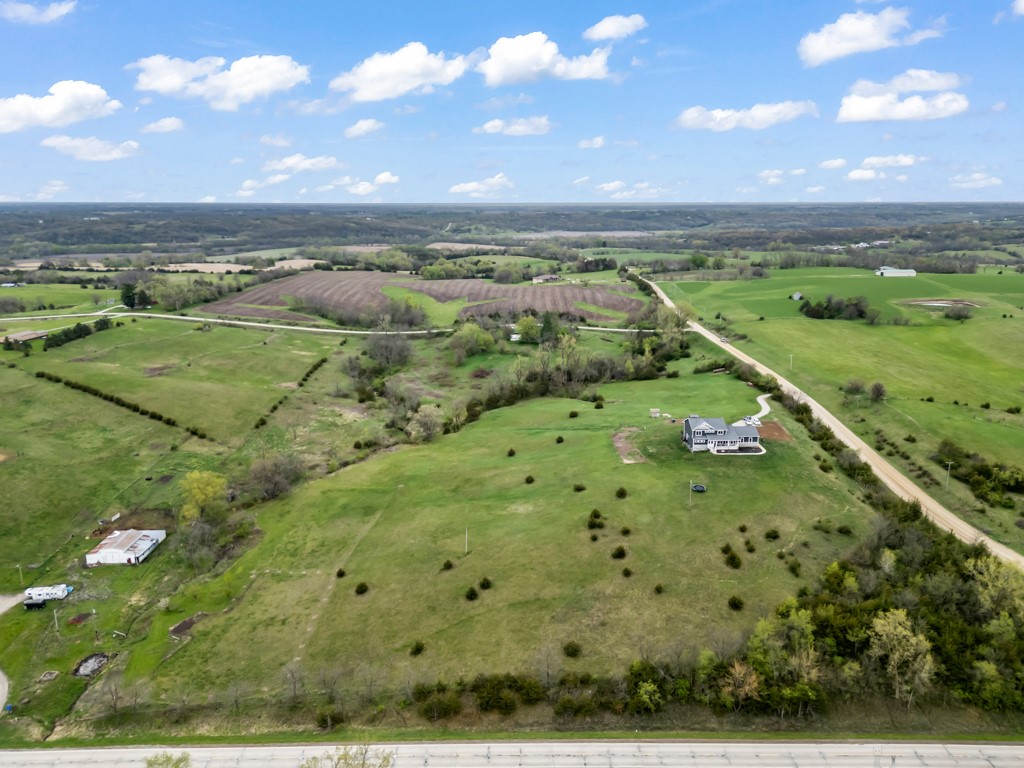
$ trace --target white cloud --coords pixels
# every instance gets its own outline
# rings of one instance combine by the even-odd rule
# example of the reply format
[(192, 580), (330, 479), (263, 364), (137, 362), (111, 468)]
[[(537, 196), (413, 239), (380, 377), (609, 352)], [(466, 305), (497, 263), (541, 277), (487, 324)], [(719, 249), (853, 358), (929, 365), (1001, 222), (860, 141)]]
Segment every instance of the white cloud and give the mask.
[(49, 200), (61, 193), (68, 191), (70, 188), (63, 180), (52, 180), (45, 183), (37, 192), (35, 196), (36, 200)]
[(488, 57), (477, 65), (476, 70), (484, 75), (486, 84), (493, 87), (507, 84), (532, 82), (545, 76), (566, 80), (589, 79), (603, 79), (608, 77), (607, 59), (610, 52), (610, 48), (596, 48), (591, 54), (568, 58), (560, 53), (558, 45), (543, 33), (538, 31), (512, 38), (504, 37), (498, 39), (488, 50)]
[(72, 12), (77, 4), (76, 0), (68, 0), (64, 2), (52, 2), (43, 8), (37, 8), (32, 4), (24, 2), (10, 1), (0, 2), (0, 17), (10, 22), (28, 24), (45, 24), (57, 21)]
[(325, 156), (307, 157), (300, 152), (281, 159), (266, 162), (262, 167), (262, 171), (283, 171), (291, 174), (306, 171), (319, 171), (332, 169), (340, 166), (339, 160), (332, 156)]
[(385, 124), (378, 120), (371, 118), (357, 120), (358, 121), (344, 131), (344, 136), (349, 139), (360, 138), (383, 128)]
[(971, 174), (954, 176), (950, 180), (951, 187), (955, 189), (978, 189), (1002, 185), (1003, 181), (999, 178), (982, 172), (976, 172)]
[(843, 14), (833, 23), (824, 25), (819, 31), (809, 33), (800, 40), (797, 51), (804, 66), (812, 67), (857, 53), (874, 51), (892, 47), (914, 45), (928, 38), (943, 36), (944, 20), (940, 18), (933, 27), (914, 31), (902, 38), (897, 35), (909, 28), (909, 10), (888, 7), (876, 14), (861, 11)]
[(123, 159), (135, 155), (141, 146), (136, 141), (126, 141), (118, 144), (93, 137), (81, 138), (75, 138), (64, 135), (55, 135), (44, 139), (40, 142), (41, 146), (51, 148), (61, 153), (82, 161), (97, 162), (105, 162)]
[(361, 62), (348, 72), (339, 75), (332, 80), (329, 87), (335, 91), (349, 92), (352, 101), (365, 102), (379, 101), (399, 97), (409, 93), (431, 93), (435, 86), (448, 85), (464, 75), (469, 63), (466, 57), (459, 55), (447, 59), (443, 51), (432, 55), (425, 45), (419, 42), (411, 42), (393, 53), (378, 52)]
[(235, 165), (243, 164), (245, 161), (243, 158), (239, 157), (233, 157), (229, 162), (230, 164)]
[(578, 186), (584, 184), (589, 181), (590, 181), (591, 177), (589, 176), (583, 176), (574, 180), (572, 183), (574, 186)]
[(530, 104), (534, 102), (534, 97), (524, 93), (519, 94), (500, 97), (493, 97), (478, 105), (481, 109), (492, 110), (506, 109), (525, 104)]
[(758, 178), (762, 184), (771, 185), (777, 185), (782, 183), (784, 171), (779, 169), (770, 169), (761, 171), (758, 174)]
[(752, 194), (756, 193), (760, 191), (757, 187), (738, 187), (736, 190), (737, 193), (746, 195), (747, 194)]
[(359, 181), (345, 188), (349, 193), (361, 196), (369, 195), (378, 190), (378, 187), (372, 183), (365, 181)]
[(819, 162), (817, 167), (824, 169), (838, 169), (844, 167), (848, 162), (843, 158), (836, 158)]
[(207, 195), (196, 201), (199, 203), (208, 204), (217, 202), (216, 196), (211, 195)]
[(1014, 14), (1019, 15), (1024, 15), (1024, 0), (1014, 0), (1013, 6), (1012, 6)]
[(267, 134), (260, 137), (259, 141), (262, 145), (283, 148), (291, 147), (292, 142), (289, 138), (281, 134), (275, 136)]
[(681, 127), (691, 129), (705, 129), (719, 132), (732, 130), (739, 127), (755, 130), (761, 130), (776, 124), (793, 120), (804, 115), (818, 116), (817, 105), (812, 101), (785, 101), (777, 103), (759, 103), (748, 109), (717, 109), (709, 110), (702, 106), (697, 106), (686, 109), (677, 117), (677, 122)]
[(244, 181), (235, 195), (239, 197), (251, 197), (258, 190), (284, 182), (291, 178), (291, 174), (281, 173), (272, 175), (262, 180), (249, 179)]
[(581, 139), (578, 143), (578, 147), (582, 149), (599, 149), (605, 146), (605, 136), (597, 136), (590, 139)]
[(258, 55), (237, 59), (225, 70), (226, 60), (220, 57), (205, 57), (193, 62), (160, 54), (136, 60), (125, 68), (141, 70), (136, 80), (135, 89), (141, 91), (153, 91), (167, 96), (204, 99), (216, 111), (237, 111), (240, 106), (281, 91), (286, 91), (301, 83), (309, 82), (309, 67), (298, 63), (289, 56)]
[[(911, 69), (883, 84), (860, 79), (851, 87), (849, 95), (843, 97), (836, 122), (859, 122), (889, 120), (926, 120), (946, 118), (966, 112), (970, 101), (962, 94), (948, 89), (958, 87), (962, 82), (960, 77), (954, 73), (942, 73), (930, 70)], [(917, 95), (901, 98), (901, 93), (943, 91), (935, 95), (927, 97)]]
[(649, 182), (635, 182), (630, 189), (620, 189), (614, 192), (611, 196), (612, 199), (653, 199), (658, 197), (665, 190), (654, 186)]
[(789, 170), (789, 174), (795, 176), (802, 176), (806, 174), (807, 170), (804, 168), (797, 168)]
[(615, 180), (615, 181), (599, 184), (598, 184), (596, 189), (607, 192), (615, 192), (625, 188), (627, 186), (625, 182), (620, 180)]
[(909, 176), (906, 174), (901, 174), (894, 177), (896, 181), (903, 183), (907, 182), (909, 180)]
[(373, 183), (377, 185), (392, 184), (398, 184), (401, 178), (389, 171), (383, 171), (376, 176)]
[(884, 179), (886, 175), (885, 173), (872, 169), (853, 169), (846, 176), (847, 179), (853, 181), (868, 181), (880, 179)]
[(825, 187), (820, 185), (815, 186), (806, 187), (805, 192), (811, 194), (819, 194), (825, 191)]
[(641, 14), (633, 14), (629, 16), (615, 15), (606, 17), (596, 24), (586, 30), (583, 34), (584, 39), (594, 41), (623, 39), (647, 27), (647, 22)]
[(926, 159), (912, 154), (897, 154), (899, 155), (877, 156), (873, 156), (865, 158), (861, 165), (864, 168), (901, 167), (910, 167)]
[(497, 119), (490, 120), (483, 125), (473, 129), (473, 133), (500, 134), (512, 136), (544, 135), (551, 131), (551, 125), (548, 116), (536, 116), (527, 118), (518, 118), (509, 120)]
[(515, 187), (514, 183), (506, 177), (504, 173), (500, 173), (480, 181), (473, 181), (456, 184), (449, 188), (449, 194), (466, 194), (473, 198), (493, 197), (505, 190), (509, 190)]
[(184, 123), (179, 117), (166, 117), (148, 124), (141, 129), (141, 133), (167, 133), (180, 131), (184, 129)]
[(0, 133), (9, 133), (31, 127), (61, 127), (87, 119), (103, 117), (111, 114), (121, 107), (121, 102), (110, 98), (104, 89), (98, 85), (81, 81), (60, 81), (50, 87), (47, 96), (37, 97), (21, 94), (8, 98), (0, 98)]

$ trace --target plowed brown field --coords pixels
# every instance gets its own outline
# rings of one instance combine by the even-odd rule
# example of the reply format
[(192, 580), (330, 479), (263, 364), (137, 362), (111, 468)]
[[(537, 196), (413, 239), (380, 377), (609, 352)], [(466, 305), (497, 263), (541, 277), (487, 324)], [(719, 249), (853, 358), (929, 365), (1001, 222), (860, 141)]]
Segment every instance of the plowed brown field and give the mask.
[[(614, 291), (601, 287), (586, 287), (574, 285), (497, 285), (478, 280), (427, 280), (381, 272), (321, 272), (313, 271), (267, 283), (204, 306), (202, 311), (223, 315), (245, 316), (284, 320), (304, 320), (309, 318), (288, 311), (289, 297), (333, 308), (359, 311), (385, 305), (388, 299), (381, 290), (385, 285), (394, 285), (418, 291), (440, 302), (464, 299), (476, 303), (463, 309), (461, 315), (483, 315), (495, 312), (514, 313), (531, 309), (538, 312), (548, 311), (578, 315), (592, 321), (611, 320), (615, 314), (603, 314), (593, 307), (628, 313), (643, 306), (642, 299), (623, 293), (637, 294), (632, 285), (617, 285)], [(578, 304), (591, 305), (586, 309)]]

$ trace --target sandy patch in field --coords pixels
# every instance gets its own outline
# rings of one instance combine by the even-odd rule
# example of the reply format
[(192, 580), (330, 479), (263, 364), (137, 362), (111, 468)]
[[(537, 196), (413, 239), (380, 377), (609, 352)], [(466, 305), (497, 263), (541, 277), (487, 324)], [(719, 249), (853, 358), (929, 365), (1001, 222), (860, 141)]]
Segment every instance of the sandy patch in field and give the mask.
[(299, 385), (295, 382), (282, 382), (277, 385), (278, 386), (285, 389), (292, 390), (297, 390)]
[(277, 262), (273, 266), (268, 268), (268, 270), (285, 269), (311, 269), (317, 264), (327, 263), (322, 260), (314, 259), (288, 259)]
[(761, 426), (757, 428), (761, 439), (784, 441), (792, 441), (793, 439), (786, 429), (778, 422), (774, 421), (763, 422)]
[(956, 306), (979, 307), (979, 304), (965, 300), (957, 299), (922, 299), (920, 300), (912, 300), (905, 303), (912, 305), (935, 307), (951, 307)]
[(1, 453), (0, 454), (0, 463), (6, 461), (9, 457), (7, 454)]
[(645, 463), (647, 460), (639, 450), (631, 444), (630, 440), (633, 435), (641, 430), (637, 427), (627, 427), (615, 433), (612, 438), (613, 443), (620, 458), (624, 464), (630, 464)]

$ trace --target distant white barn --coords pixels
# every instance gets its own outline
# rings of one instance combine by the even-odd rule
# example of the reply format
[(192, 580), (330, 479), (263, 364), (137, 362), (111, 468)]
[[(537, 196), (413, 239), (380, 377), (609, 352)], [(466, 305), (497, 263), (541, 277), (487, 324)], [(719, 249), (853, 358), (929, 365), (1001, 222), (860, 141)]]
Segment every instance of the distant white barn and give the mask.
[(875, 270), (875, 275), (883, 277), (914, 277), (918, 275), (915, 269), (905, 269), (883, 266)]
[(86, 555), (86, 566), (91, 567), (104, 564), (118, 564), (137, 565), (149, 556), (154, 549), (166, 538), (166, 530), (142, 530), (130, 529), (123, 531), (115, 531), (108, 536)]

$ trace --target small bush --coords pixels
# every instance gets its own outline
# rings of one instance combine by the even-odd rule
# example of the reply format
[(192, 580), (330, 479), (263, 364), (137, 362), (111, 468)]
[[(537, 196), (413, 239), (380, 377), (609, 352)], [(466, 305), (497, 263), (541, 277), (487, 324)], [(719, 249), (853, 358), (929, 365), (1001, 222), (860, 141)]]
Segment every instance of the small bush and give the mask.
[(671, 370), (673, 371), (669, 371), (666, 375), (666, 378), (672, 379), (679, 378), (679, 371), (677, 370)]
[(468, 601), (473, 601), (478, 600), (479, 594), (475, 587), (470, 586), (465, 593), (465, 599)]
[(487, 590), (491, 588), (493, 584), (489, 578), (485, 576), (480, 580), (479, 584), (480, 590)]
[(603, 401), (599, 401), (595, 403), (594, 408), (597, 409), (603, 409), (604, 407), (604, 403)]
[(599, 529), (603, 529), (605, 526), (605, 522), (599, 519), (589, 518), (587, 525), (588, 529), (592, 530)]
[(355, 588), (355, 595), (363, 595), (368, 591), (369, 587), (366, 582), (359, 582)]
[(590, 538), (592, 542), (596, 542), (599, 538), (598, 534), (594, 533), (593, 535), (592, 533)]
[(1020, 406), (1012, 406), (1006, 409), (1007, 414), (1020, 414), (1022, 410)]
[(765, 538), (770, 541), (776, 540), (780, 538), (780, 534), (778, 530), (774, 528), (768, 530), (765, 534)]
[(602, 516), (598, 509), (594, 508), (590, 514), (590, 519), (599, 520)]
[(631, 529), (628, 527), (623, 527), (620, 532), (622, 536), (629, 536), (631, 533)]
[(345, 577), (346, 573), (345, 569), (343, 568), (339, 568), (336, 572), (336, 577), (340, 579), (341, 578)]
[(756, 547), (750, 539), (745, 539), (745, 548), (748, 553), (753, 553), (756, 551)]
[(615, 548), (612, 553), (611, 557), (614, 559), (624, 559), (627, 554), (626, 549), (620, 545)]
[(507, 452), (507, 456), (512, 457), (516, 456), (516, 452), (514, 448), (510, 448)]
[(362, 442), (360, 440), (356, 440), (353, 444), (353, 449), (357, 450), (361, 450), (363, 446)]
[(583, 484), (579, 483), (575, 483), (573, 486), (573, 491), (576, 492), (581, 492), (586, 490), (586, 486)]
[(577, 418), (579, 415), (578, 411), (574, 410), (573, 410), (569, 412), (569, 418)]
[(991, 404), (989, 402), (985, 402), (980, 405), (981, 409), (986, 409), (986, 410), (991, 408)]
[(561, 444), (565, 441), (564, 440), (563, 436), (560, 435), (556, 437), (556, 444)]
[(725, 562), (728, 567), (735, 569), (740, 569), (742, 562), (739, 556), (736, 552), (732, 551), (727, 554), (725, 558)]
[(628, 491), (623, 487), (619, 487), (616, 491), (616, 498), (621, 499), (625, 499), (628, 495)]
[(563, 646), (563, 652), (566, 657), (571, 658), (576, 658), (580, 656), (582, 650), (580, 644), (575, 641), (568, 641)]
[(454, 566), (452, 561), (450, 559), (446, 559), (443, 563), (442, 570), (448, 571), (453, 569)]
[(627, 567), (623, 568), (622, 573), (623, 577), (624, 577), (628, 578), (632, 576), (632, 572), (630, 568)]
[(746, 524), (742, 524), (738, 526), (738, 528), (739, 532), (744, 533), (748, 530), (748, 528)]
[(422, 641), (416, 640), (412, 645), (410, 649), (410, 655), (414, 657), (421, 655), (425, 649), (425, 645)]
[(842, 535), (846, 535), (847, 536), (852, 535), (852, 530), (850, 526), (845, 524), (843, 524), (837, 527), (837, 532)]
[(525, 483), (527, 484), (531, 484), (535, 482), (535, 478), (531, 475), (527, 475), (525, 479)]
[(787, 568), (790, 572), (790, 573), (796, 577), (799, 577), (801, 572), (801, 564), (799, 560), (793, 557), (787, 564)]
[(744, 601), (740, 597), (733, 595), (728, 600), (728, 604), (729, 608), (735, 611), (739, 611), (743, 609), (744, 605)]
[(661, 583), (657, 583), (654, 588), (654, 592), (657, 594), (662, 594), (664, 591), (664, 587)]
[(906, 442), (911, 443), (915, 443), (918, 441), (917, 440), (916, 436), (912, 434), (908, 434), (902, 439)]

